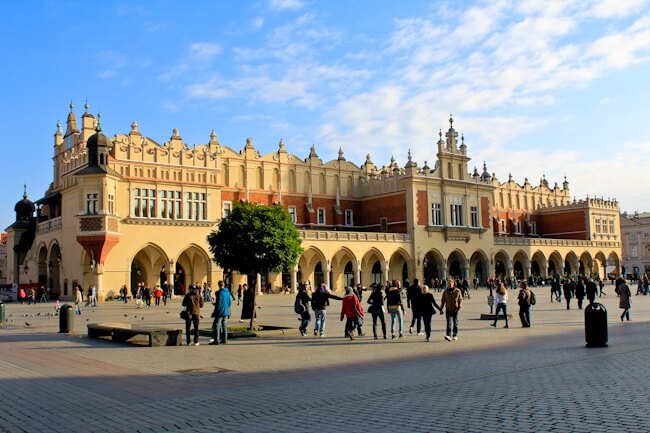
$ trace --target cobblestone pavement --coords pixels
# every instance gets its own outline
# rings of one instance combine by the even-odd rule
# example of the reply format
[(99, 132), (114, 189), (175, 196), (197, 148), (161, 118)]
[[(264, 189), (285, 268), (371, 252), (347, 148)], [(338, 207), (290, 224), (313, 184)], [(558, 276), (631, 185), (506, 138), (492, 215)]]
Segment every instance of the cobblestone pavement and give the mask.
[[(338, 320), (339, 304), (335, 300), (328, 313), (327, 338), (299, 337), (291, 295), (267, 295), (260, 297), (259, 323), (292, 329), (262, 333), (256, 338), (230, 340), (226, 346), (208, 346), (204, 337), (201, 346), (160, 347), (152, 348), (86, 338), (85, 323), (114, 321), (178, 326), (179, 299), (166, 306), (137, 309), (134, 305), (108, 302), (75, 317), (75, 334), (58, 334), (58, 318), (50, 316), (53, 304), (24, 305), (6, 304), (8, 322), (0, 332), (0, 432), (267, 432), (340, 431), (557, 432), (649, 432), (648, 396), (650, 357), (650, 297), (640, 296), (632, 298), (632, 322), (620, 323), (616, 296), (599, 298), (609, 310), (609, 348), (585, 349), (583, 312), (548, 300), (548, 288), (538, 288), (532, 328), (520, 329), (514, 302), (509, 306), (514, 316), (508, 329), (490, 327), (488, 322), (477, 319), (486, 310), (485, 291), (472, 292), (461, 313), (459, 342), (444, 342), (443, 318), (434, 318), (432, 342), (424, 343), (424, 337), (409, 334), (407, 321), (405, 339), (377, 340), (367, 336), (352, 342), (342, 338), (343, 324)], [(210, 310), (205, 308), (203, 327), (209, 327)], [(367, 321), (365, 335), (373, 333)]]

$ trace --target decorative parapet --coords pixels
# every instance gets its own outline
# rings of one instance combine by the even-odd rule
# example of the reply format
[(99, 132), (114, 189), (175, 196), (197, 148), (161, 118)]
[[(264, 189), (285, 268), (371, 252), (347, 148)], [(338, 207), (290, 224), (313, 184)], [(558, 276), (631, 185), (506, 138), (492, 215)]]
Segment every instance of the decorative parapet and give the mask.
[(524, 238), (502, 237), (494, 237), (494, 245), (515, 246), (543, 246), (566, 247), (587, 247), (610, 248), (620, 248), (621, 246), (620, 242), (616, 241), (596, 241), (582, 240), (562, 239), (540, 238)]
[(206, 227), (215, 228), (219, 221), (208, 221), (186, 220), (157, 219), (156, 219), (138, 218), (126, 218), (120, 221), (124, 224), (135, 225), (166, 226), (183, 227)]
[(394, 242), (412, 242), (412, 236), (408, 234), (396, 233), (372, 232), (357, 232), (335, 231), (309, 230), (298, 230), (300, 238), (303, 240), (320, 241), (371, 241)]
[(619, 207), (616, 199), (591, 198), (587, 197), (586, 199), (577, 200), (575, 199), (571, 202), (567, 204), (550, 204), (547, 206), (541, 205), (536, 211), (540, 213), (562, 210), (583, 209), (588, 207), (593, 208), (614, 210), (618, 211)]
[(119, 221), (117, 217), (113, 216), (98, 214), (92, 214), (88, 215), (78, 215), (79, 221), (79, 231), (78, 235), (84, 235), (106, 233), (119, 234)]
[(51, 231), (58, 230), (62, 229), (62, 217), (57, 217), (52, 219), (38, 223), (37, 230), (37, 234), (43, 234)]

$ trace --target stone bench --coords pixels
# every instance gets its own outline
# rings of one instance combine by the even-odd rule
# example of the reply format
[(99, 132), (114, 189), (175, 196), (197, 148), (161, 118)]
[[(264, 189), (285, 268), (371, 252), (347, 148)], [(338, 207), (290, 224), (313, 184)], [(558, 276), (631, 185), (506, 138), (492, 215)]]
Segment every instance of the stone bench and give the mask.
[(148, 347), (161, 346), (176, 346), (181, 345), (183, 331), (180, 329), (176, 329), (148, 326), (140, 326), (124, 323), (97, 323), (95, 324), (88, 324), (88, 337), (93, 338), (110, 337), (112, 341), (124, 342), (138, 335), (144, 335), (148, 337)]

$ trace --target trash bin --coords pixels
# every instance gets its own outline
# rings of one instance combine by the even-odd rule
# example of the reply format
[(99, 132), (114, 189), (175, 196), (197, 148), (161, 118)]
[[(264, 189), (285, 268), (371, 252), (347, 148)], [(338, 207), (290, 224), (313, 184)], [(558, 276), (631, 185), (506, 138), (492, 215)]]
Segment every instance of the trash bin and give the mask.
[(0, 302), (0, 325), (4, 324), (5, 322), (5, 305), (1, 300)]
[(585, 310), (585, 327), (586, 347), (607, 347), (608, 340), (607, 325), (607, 312), (605, 306), (599, 303), (592, 303), (587, 306)]
[(74, 313), (73, 308), (70, 304), (65, 304), (61, 306), (59, 313), (59, 323), (60, 333), (70, 333), (74, 326)]

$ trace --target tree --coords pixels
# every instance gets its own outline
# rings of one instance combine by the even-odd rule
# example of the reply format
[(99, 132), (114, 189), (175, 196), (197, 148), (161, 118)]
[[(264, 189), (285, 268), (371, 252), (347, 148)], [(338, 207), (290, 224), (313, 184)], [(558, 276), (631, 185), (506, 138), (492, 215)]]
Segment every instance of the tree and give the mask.
[[(217, 230), (211, 232), (207, 238), (214, 262), (224, 270), (235, 271), (247, 275), (259, 273), (278, 273), (291, 270), (296, 264), (298, 258), (303, 251), (299, 234), (286, 210), (280, 205), (267, 206), (250, 203), (242, 203), (236, 205), (230, 214), (222, 219)], [(252, 330), (254, 313), (250, 325)]]

